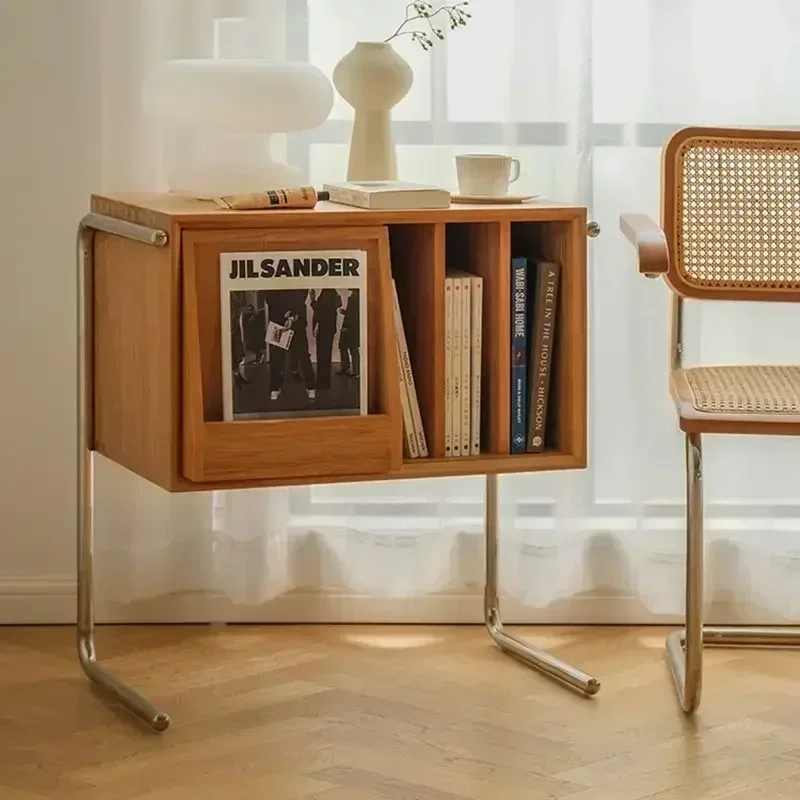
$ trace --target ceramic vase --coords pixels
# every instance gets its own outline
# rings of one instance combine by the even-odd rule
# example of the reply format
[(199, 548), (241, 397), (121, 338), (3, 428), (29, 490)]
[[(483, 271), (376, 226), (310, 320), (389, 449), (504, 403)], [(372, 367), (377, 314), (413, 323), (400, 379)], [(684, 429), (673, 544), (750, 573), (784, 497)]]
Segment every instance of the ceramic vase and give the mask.
[(354, 120), (351, 138), (347, 177), (351, 181), (380, 181), (397, 179), (396, 151), (391, 128), (391, 109), (407, 95), (413, 83), (413, 72), (410, 66), (387, 42), (358, 42), (353, 49), (338, 62), (333, 73), (333, 83), (339, 94), (354, 108)]

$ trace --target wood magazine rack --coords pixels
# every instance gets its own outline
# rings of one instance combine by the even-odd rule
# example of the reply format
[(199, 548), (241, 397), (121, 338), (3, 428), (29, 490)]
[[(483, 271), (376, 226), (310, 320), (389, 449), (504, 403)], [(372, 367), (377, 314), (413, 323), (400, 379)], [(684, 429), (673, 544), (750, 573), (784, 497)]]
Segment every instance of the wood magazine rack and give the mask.
[[(368, 211), (322, 202), (313, 210), (236, 212), (218, 210), (210, 203), (165, 195), (94, 195), (79, 234), (79, 445), (82, 466), (79, 483), (78, 649), (83, 670), (155, 730), (165, 730), (170, 718), (96, 663), (93, 632), (93, 453), (97, 452), (171, 493), (303, 484), (486, 474), (486, 624), (493, 638), (503, 650), (589, 696), (600, 690), (598, 680), (509, 634), (500, 621), (497, 569), (497, 474), (582, 468), (586, 467), (587, 415), (586, 238), (600, 232), (583, 207), (541, 202), (524, 205), (452, 206), (446, 210)], [(222, 409), (219, 255), (223, 251), (366, 249), (368, 256), (368, 414), (362, 416), (223, 422)], [(519, 255), (559, 261), (562, 266), (545, 452), (510, 456), (510, 404), (511, 257)], [(480, 455), (444, 458), (444, 277), (448, 265), (484, 278)], [(430, 457), (404, 460), (402, 419), (392, 306), (391, 278), (397, 285)]]

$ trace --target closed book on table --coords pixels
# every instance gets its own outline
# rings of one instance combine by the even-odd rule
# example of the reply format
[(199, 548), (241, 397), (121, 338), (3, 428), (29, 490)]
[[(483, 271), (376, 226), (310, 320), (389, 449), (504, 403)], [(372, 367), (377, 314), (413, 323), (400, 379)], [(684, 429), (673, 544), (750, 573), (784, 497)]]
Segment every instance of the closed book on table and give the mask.
[(429, 185), (397, 181), (364, 181), (362, 182), (346, 182), (325, 184), (323, 188), (328, 191), (331, 202), (374, 210), (437, 209), (450, 208), (450, 193), (446, 190)]

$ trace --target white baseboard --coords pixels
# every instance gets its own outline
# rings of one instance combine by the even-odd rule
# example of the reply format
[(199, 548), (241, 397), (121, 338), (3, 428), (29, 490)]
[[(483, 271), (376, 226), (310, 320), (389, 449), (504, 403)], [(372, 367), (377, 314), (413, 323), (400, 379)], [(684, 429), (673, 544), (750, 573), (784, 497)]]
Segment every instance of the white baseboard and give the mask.
[(0, 625), (23, 624), (27, 625), (48, 624), (74, 624), (76, 616), (76, 582), (74, 577), (50, 576), (52, 577), (0, 578)]
[[(438, 594), (416, 598), (379, 598), (347, 593), (329, 593), (293, 592), (260, 605), (237, 605), (220, 596), (190, 593), (169, 595), (129, 604), (97, 602), (96, 615), (97, 623), (126, 624), (260, 623), (445, 624), (477, 624), (483, 621), (483, 592), (471, 593)], [(75, 624), (76, 597), (74, 578), (0, 578), (0, 625)], [(574, 598), (547, 608), (530, 608), (510, 598), (503, 602), (504, 617), (508, 623), (539, 624), (641, 624), (677, 621), (642, 613), (642, 605), (634, 598), (589, 596)]]
[[(104, 624), (318, 623), (383, 624), (480, 624), (483, 619), (483, 598), (480, 589), (474, 592), (437, 594), (416, 598), (381, 598), (345, 593), (292, 592), (261, 605), (235, 605), (222, 596), (190, 593), (170, 595), (130, 604), (106, 604), (99, 601), (96, 611), (97, 623)], [(676, 625), (682, 622), (678, 614), (656, 614), (649, 610), (634, 596), (587, 594), (558, 601), (545, 608), (528, 607), (511, 598), (503, 600), (503, 618), (508, 624), (609, 625)], [(0, 625), (75, 624), (75, 580), (66, 577), (0, 578)], [(720, 604), (706, 609), (707, 623), (786, 624), (791, 621), (766, 615), (763, 609)]]

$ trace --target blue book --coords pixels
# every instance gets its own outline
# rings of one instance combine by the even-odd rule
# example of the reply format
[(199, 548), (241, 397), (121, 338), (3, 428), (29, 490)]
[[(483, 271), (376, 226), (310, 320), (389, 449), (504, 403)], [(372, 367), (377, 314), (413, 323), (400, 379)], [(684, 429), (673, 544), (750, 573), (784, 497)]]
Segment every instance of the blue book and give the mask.
[(511, 454), (522, 454), (526, 452), (528, 403), (527, 398), (528, 344), (527, 282), (528, 270), (528, 259), (524, 257), (515, 257), (511, 263), (511, 410), (510, 449)]

